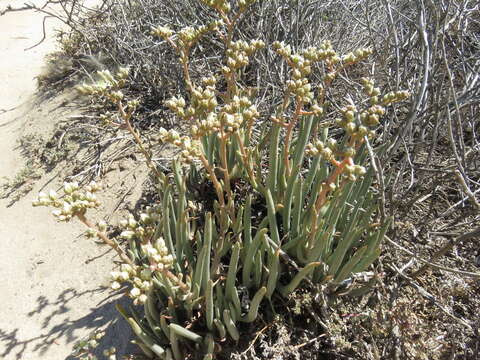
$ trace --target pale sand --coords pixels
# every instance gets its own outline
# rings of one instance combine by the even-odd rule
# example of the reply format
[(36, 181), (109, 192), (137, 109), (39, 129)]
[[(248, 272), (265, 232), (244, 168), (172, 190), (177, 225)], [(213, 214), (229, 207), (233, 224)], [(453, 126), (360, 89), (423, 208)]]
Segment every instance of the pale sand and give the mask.
[[(34, 208), (30, 205), (37, 193), (55, 174), (51, 173), (36, 183), (33, 191), (9, 208), (9, 199), (0, 201), (0, 359), (6, 360), (21, 359), (29, 360), (44, 359), (54, 360), (68, 358), (74, 342), (99, 326), (107, 327), (105, 346), (118, 343), (123, 348), (129, 336), (124, 323), (109, 325), (110, 320), (118, 318), (109, 291), (102, 286), (108, 285), (107, 277), (112, 266), (112, 253), (96, 258), (106, 250), (80, 236), (83, 229), (79, 224), (57, 224), (47, 208)], [(23, 50), (42, 39), (42, 21), (44, 15), (31, 11), (9, 12), (0, 18), (0, 177), (6, 176), (11, 177), (22, 167), (24, 162), (19, 153), (16, 142), (27, 126), (34, 124), (36, 129), (51, 129), (54, 122), (53, 115), (60, 116), (49, 107), (35, 100), (36, 84), (35, 76), (39, 74), (46, 54), (55, 49), (52, 26), (58, 26), (58, 22), (48, 18), (48, 39), (30, 51)], [(9, 2), (14, 6), (21, 6), (23, 1)], [(54, 187), (55, 180), (45, 188)], [(7, 2), (1, 1), (0, 7), (4, 7)], [(14, 109), (4, 113), (1, 109)]]

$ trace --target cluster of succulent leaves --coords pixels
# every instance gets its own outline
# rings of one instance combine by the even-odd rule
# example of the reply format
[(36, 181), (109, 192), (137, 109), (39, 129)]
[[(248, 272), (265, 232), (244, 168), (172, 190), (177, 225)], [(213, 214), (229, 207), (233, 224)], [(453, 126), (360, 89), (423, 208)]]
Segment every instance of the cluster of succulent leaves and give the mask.
[[(155, 176), (161, 201), (137, 217), (132, 216), (123, 222), (122, 236), (129, 241), (126, 253), (104, 233), (105, 224), (93, 225), (86, 220), (87, 204), (73, 208), (69, 201), (65, 212), (56, 196), (49, 200), (45, 194), (39, 205), (54, 205), (65, 221), (76, 215), (90, 228), (90, 233), (115, 248), (124, 263), (119, 270), (112, 273), (114, 289), (129, 283), (129, 294), (137, 305), (142, 304), (145, 311), (119, 309), (138, 337), (137, 343), (150, 358), (181, 360), (194, 351), (205, 359), (213, 358), (224, 340), (238, 341), (241, 335), (239, 324), (254, 322), (261, 314), (262, 305), (279, 297), (286, 297), (307, 282), (311, 289), (348, 292), (352, 275), (366, 270), (379, 256), (380, 244), (389, 222), (375, 223), (376, 201), (372, 185), (373, 171), (363, 166), (367, 163), (366, 142), (375, 136), (375, 129), (387, 106), (408, 96), (405, 92), (390, 93), (382, 96), (371, 80), (363, 79), (359, 86), (365, 92), (365, 100), (358, 106), (351, 100), (340, 110), (328, 105), (327, 94), (341, 72), (371, 55), (370, 49), (361, 49), (343, 56), (338, 55), (329, 42), (296, 53), (284, 43), (272, 43), (272, 48), (290, 67), (290, 76), (275, 114), (263, 114), (256, 108), (256, 99), (241, 80), (249, 59), (266, 46), (260, 41), (233, 40), (234, 28), (251, 1), (240, 1), (234, 10), (228, 1), (202, 1), (217, 12), (219, 21), (197, 28), (188, 27), (177, 32), (162, 26), (152, 29), (152, 35), (168, 43), (178, 52), (184, 71), (188, 99), (178, 95), (165, 104), (190, 128), (189, 134), (183, 135), (174, 130), (159, 130), (159, 142), (177, 145), (181, 155), (172, 163), (172, 174), (166, 175), (158, 170), (138, 131), (130, 124), (137, 105), (133, 100), (125, 103), (121, 88), (127, 78), (126, 69), (121, 69), (115, 76), (103, 71), (100, 83), (80, 86), (79, 90), (88, 94), (105, 97), (118, 106), (118, 118), (133, 135)], [(216, 32), (225, 45), (225, 58), (218, 70), (197, 84), (190, 77), (189, 58), (192, 47), (206, 34)], [(313, 88), (310, 79), (313, 72), (321, 70), (323, 85)], [(200, 184), (204, 185), (204, 193), (191, 191)], [(69, 197), (88, 198), (88, 194), (74, 193)], [(210, 190), (214, 200), (201, 195)]]

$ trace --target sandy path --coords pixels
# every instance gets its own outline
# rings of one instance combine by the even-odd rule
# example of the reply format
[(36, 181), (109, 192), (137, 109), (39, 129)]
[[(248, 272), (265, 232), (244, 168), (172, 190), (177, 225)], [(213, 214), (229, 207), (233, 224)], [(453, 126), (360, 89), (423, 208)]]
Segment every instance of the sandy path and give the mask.
[[(11, 207), (7, 207), (9, 200), (0, 200), (0, 304), (0, 359), (8, 360), (19, 359), (31, 360), (42, 359), (54, 360), (67, 358), (75, 341), (99, 326), (106, 326), (116, 315), (112, 300), (108, 298), (109, 292), (100, 287), (108, 283), (106, 279), (111, 267), (110, 254), (97, 258), (104, 251), (79, 235), (83, 228), (77, 224), (56, 224), (47, 208), (31, 208), (31, 202), (42, 185), (47, 181), (47, 177), (38, 182), (33, 191)], [(35, 76), (39, 74), (45, 54), (55, 49), (51, 28), (56, 24), (51, 18), (47, 22), (49, 29), (47, 41), (29, 51), (23, 49), (38, 42), (42, 36), (42, 15), (31, 11), (9, 12), (0, 19), (0, 177), (14, 175), (22, 166), (23, 161), (19, 155), (16, 143), (27, 121), (36, 121), (36, 128), (49, 127), (54, 120), (48, 117), (48, 112), (40, 112), (38, 103), (33, 101), (36, 88)], [(105, 347), (112, 342), (125, 342), (125, 337), (120, 337), (119, 333), (125, 333), (125, 324), (108, 325)], [(23, 2), (10, 3), (14, 6), (21, 6)], [(1, 109), (14, 109), (4, 113)], [(51, 178), (53, 174), (46, 174)]]

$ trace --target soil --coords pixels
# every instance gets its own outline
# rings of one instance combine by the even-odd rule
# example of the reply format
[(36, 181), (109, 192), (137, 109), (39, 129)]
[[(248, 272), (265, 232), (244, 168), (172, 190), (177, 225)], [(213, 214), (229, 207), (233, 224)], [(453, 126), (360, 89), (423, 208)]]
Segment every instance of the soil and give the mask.
[[(130, 337), (128, 326), (124, 322), (116, 323), (117, 313), (114, 306), (118, 296), (111, 293), (108, 287), (108, 278), (112, 265), (113, 253), (80, 235), (85, 230), (79, 223), (57, 224), (48, 208), (34, 208), (30, 205), (38, 192), (58, 187), (62, 182), (62, 167), (56, 167), (31, 184), (27, 184), (32, 191), (15, 201), (10, 198), (0, 199), (0, 237), (2, 246), (0, 260), (0, 278), (2, 282), (0, 297), (0, 358), (5, 360), (36, 359), (69, 359), (75, 342), (99, 328), (106, 329), (106, 335), (97, 352), (112, 345), (116, 346), (119, 354), (125, 353)], [(46, 99), (38, 94), (36, 77), (41, 73), (45, 55), (55, 50), (54, 28), (61, 25), (52, 18), (46, 18), (46, 40), (29, 50), (24, 50), (41, 41), (44, 15), (33, 10), (8, 12), (0, 17), (0, 114), (0, 177), (14, 178), (28, 163), (17, 142), (28, 134), (32, 140), (50, 136), (57, 122), (78, 114), (79, 110), (71, 105), (72, 93), (62, 93)], [(111, 198), (105, 201), (105, 208), (113, 206), (116, 199)], [(23, 7), (23, 1), (8, 2), (13, 7)]]

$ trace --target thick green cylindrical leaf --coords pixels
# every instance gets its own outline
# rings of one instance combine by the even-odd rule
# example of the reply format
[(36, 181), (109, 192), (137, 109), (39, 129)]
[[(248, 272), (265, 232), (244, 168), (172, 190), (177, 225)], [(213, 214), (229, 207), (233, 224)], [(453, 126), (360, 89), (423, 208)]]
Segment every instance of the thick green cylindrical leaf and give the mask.
[(358, 263), (365, 255), (367, 250), (367, 246), (363, 246), (355, 252), (353, 256), (340, 268), (336, 276), (334, 277), (333, 282), (335, 283), (339, 283), (346, 279), (352, 272), (355, 267)]
[(183, 360), (182, 352), (181, 351), (178, 342), (178, 338), (176, 333), (172, 330), (170, 332), (170, 347), (172, 351), (174, 359), (177, 360)]
[(304, 158), (306, 145), (308, 143), (312, 127), (313, 120), (313, 116), (309, 116), (301, 121), (299, 134), (296, 140), (295, 147), (293, 151), (293, 157), (292, 168), (300, 167)]
[(266, 192), (267, 208), (270, 234), (273, 241), (278, 245), (280, 245), (280, 240), (278, 228), (276, 218), (276, 207), (271, 193), (269, 189), (268, 188)]
[(203, 254), (204, 258), (204, 262), (203, 269), (204, 272), (202, 278), (202, 288), (207, 289), (207, 283), (210, 278), (210, 263), (211, 265), (210, 257), (212, 242), (212, 221), (211, 212), (206, 214), (204, 234), (205, 253)]
[(270, 298), (277, 287), (279, 275), (280, 265), (279, 257), (280, 249), (273, 249), (273, 247), (269, 247), (268, 252), (268, 264), (267, 266), (269, 271), (267, 283), (267, 290), (266, 294), (267, 298)]
[(156, 344), (153, 340), (147, 333), (143, 331), (134, 318), (128, 316), (124, 310), (122, 311), (119, 309), (121, 308), (117, 303), (117, 308), (124, 317), (125, 317), (136, 336), (154, 353), (160, 357), (164, 357), (165, 351), (160, 345)]
[(263, 287), (258, 290), (254, 296), (250, 305), (250, 308), (246, 316), (240, 319), (240, 321), (245, 322), (253, 322), (257, 317), (258, 313), (258, 309), (262, 300), (265, 295), (267, 291), (267, 287)]
[(207, 328), (210, 330), (214, 329), (213, 328), (214, 308), (213, 310), (214, 305), (213, 292), (213, 282), (210, 278), (207, 283), (207, 287), (205, 292), (206, 314), (206, 320)]
[(233, 340), (238, 341), (240, 337), (240, 335), (237, 328), (236, 327), (234, 322), (232, 321), (229, 310), (225, 309), (223, 312), (223, 320), (229, 334), (232, 338)]
[(311, 190), (311, 187), (318, 173), (319, 167), (321, 162), (321, 158), (320, 156), (316, 156), (313, 160), (311, 165), (307, 173), (305, 180), (305, 186), (304, 186), (306, 194), (310, 194)]
[(236, 278), (238, 262), (239, 261), (240, 251), (241, 247), (239, 241), (233, 245), (233, 249), (228, 270), (226, 282), (226, 295), (229, 300), (233, 301), (234, 294), (232, 293), (236, 292), (235, 287)]
[(266, 188), (268, 189), (276, 195), (277, 188), (278, 172), (278, 161), (279, 163), (278, 154), (279, 144), (280, 126), (277, 124), (273, 124), (271, 130), (270, 144), (269, 151), (269, 170), (267, 178)]
[(246, 198), (244, 214), (243, 225), (243, 247), (241, 250), (242, 259), (245, 257), (247, 249), (248, 249), (252, 241), (252, 236), (251, 217), (252, 219), (251, 206), (252, 198), (251, 194), (248, 194)]
[(295, 290), (303, 279), (307, 277), (315, 268), (321, 264), (320, 262), (313, 262), (304, 267), (303, 269), (299, 271), (295, 277), (293, 278), (289, 284), (285, 286), (280, 288), (280, 293), (285, 297), (287, 296)]
[(161, 315), (160, 318), (160, 325), (163, 332), (165, 336), (169, 339), (170, 337), (170, 329), (167, 322), (166, 317), (163, 315)]
[(335, 275), (342, 264), (347, 253), (351, 248), (352, 243), (362, 235), (363, 229), (355, 229), (348, 233), (340, 240), (334, 251), (327, 260), (327, 264), (329, 267), (328, 273), (333, 276)]
[(223, 323), (220, 319), (216, 318), (214, 319), (214, 323), (217, 329), (220, 339), (224, 339), (226, 336), (226, 329)]
[(297, 182), (300, 181), (297, 177), (298, 177), (300, 166), (294, 167), (291, 175), (288, 180), (287, 187), (284, 200), (283, 201), (283, 208), (282, 213), (284, 232), (288, 233), (290, 232), (291, 214), (292, 206), (294, 195), (294, 189)]
[(257, 232), (251, 244), (247, 250), (242, 271), (242, 281), (244, 286), (250, 287), (251, 281), (252, 266), (255, 255), (260, 246), (260, 244), (264, 241), (264, 237), (268, 230), (268, 229), (264, 228), (257, 231)]
[(308, 251), (307, 258), (307, 262), (323, 261), (325, 260), (324, 255), (329, 243), (330, 243), (335, 231), (335, 224), (331, 224), (325, 231), (320, 231), (316, 234), (314, 247)]
[(169, 326), (170, 330), (170, 334), (171, 336), (172, 332), (176, 334), (177, 335), (190, 340), (198, 343), (202, 341), (202, 336), (199, 335), (177, 324), (175, 324), (171, 323)]
[[(200, 251), (197, 255), (196, 263), (192, 281), (192, 287), (194, 291), (194, 300), (200, 295), (200, 291), (202, 287), (203, 280), (203, 276), (205, 272), (204, 269), (206, 257), (207, 247), (209, 245), (204, 243)], [(197, 232), (196, 236), (198, 245), (200, 243), (199, 238), (201, 237), (200, 232)]]
[(207, 359), (204, 357), (204, 360), (208, 360), (212, 359), (212, 355), (213, 355), (215, 343), (212, 334), (208, 333), (205, 337), (204, 344), (206, 355), (204, 356), (211, 356)]
[(253, 267), (253, 285), (255, 288), (259, 288), (263, 278), (263, 258), (265, 249), (264, 246), (260, 246), (259, 252), (255, 255)]
[(163, 334), (160, 327), (160, 318), (157, 310), (155, 305), (155, 296), (153, 288), (148, 291), (147, 296), (147, 300), (144, 305), (144, 310), (145, 316), (150, 327), (155, 335), (159, 340), (163, 338)]

